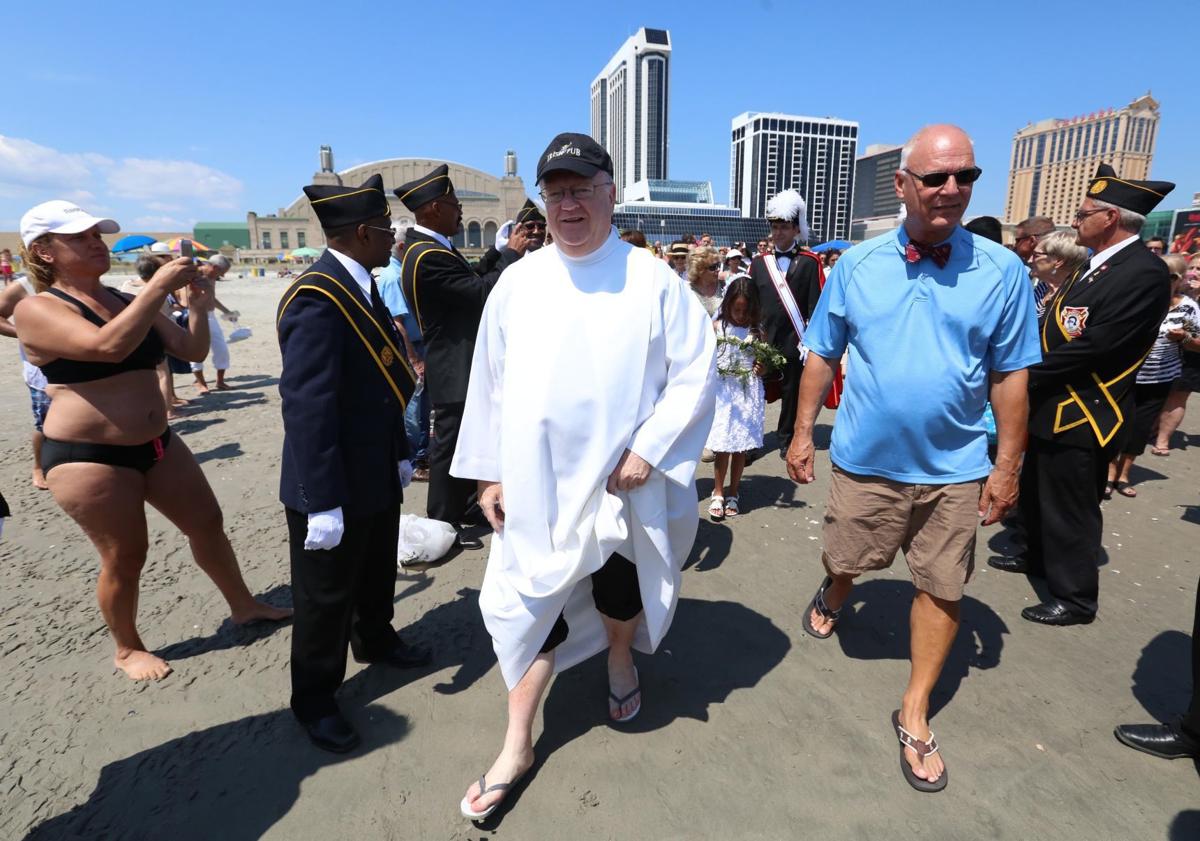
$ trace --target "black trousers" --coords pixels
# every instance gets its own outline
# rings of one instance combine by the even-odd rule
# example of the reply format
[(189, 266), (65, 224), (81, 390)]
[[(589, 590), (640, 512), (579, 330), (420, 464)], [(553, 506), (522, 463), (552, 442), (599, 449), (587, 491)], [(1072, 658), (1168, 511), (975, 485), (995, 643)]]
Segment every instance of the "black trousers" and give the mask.
[(1172, 386), (1172, 381), (1161, 383), (1136, 383), (1134, 389), (1135, 413), (1129, 428), (1124, 431), (1126, 435), (1120, 449), (1123, 455), (1141, 456), (1144, 452)]
[(450, 467), (456, 446), (465, 403), (443, 403), (433, 405), (433, 427), (434, 437), (430, 444), (429, 457), (429, 476), (427, 503), (427, 517), (458, 525), (462, 524), (476, 487), (475, 481), (456, 478), (450, 475)]
[[(643, 609), (636, 565), (622, 555), (614, 553), (599, 570), (591, 575), (593, 601), (598, 611), (605, 616), (618, 621), (628, 621), (637, 616)], [(554, 649), (567, 638), (570, 627), (561, 613), (539, 652), (546, 653)]]
[(780, 413), (777, 429), (777, 441), (779, 450), (782, 456), (786, 453), (793, 435), (798, 405), (798, 390), (804, 365), (797, 359), (789, 359), (782, 371)]
[(392, 626), (397, 560), (399, 506), (367, 517), (346, 519), (342, 542), (332, 550), (304, 550), (308, 515), (285, 508), (288, 525), (294, 613), (292, 635), (291, 677), (292, 681), (291, 707), (298, 718), (306, 722), (338, 712), (333, 695), (345, 677), (348, 644), (363, 659), (393, 648), (399, 638)]
[(1194, 619), (1192, 639), (1192, 671), (1193, 681), (1192, 696), (1189, 708), (1181, 723), (1181, 728), (1184, 732), (1195, 740), (1200, 741), (1200, 584), (1198, 584), (1197, 598)]
[(1077, 613), (1095, 615), (1098, 607), (1099, 568), (1102, 532), (1101, 501), (1113, 448), (1067, 446), (1030, 435), (1021, 475), (1019, 508), (1027, 539), (1026, 557), (1032, 573), (1044, 575), (1053, 596)]

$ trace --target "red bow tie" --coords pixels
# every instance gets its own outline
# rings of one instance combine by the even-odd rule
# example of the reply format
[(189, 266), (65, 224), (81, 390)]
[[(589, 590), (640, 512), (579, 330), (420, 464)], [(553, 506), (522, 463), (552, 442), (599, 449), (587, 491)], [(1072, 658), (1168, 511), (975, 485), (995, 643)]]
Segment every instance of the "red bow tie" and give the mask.
[(936, 246), (926, 246), (911, 240), (905, 247), (905, 257), (907, 262), (916, 263), (923, 257), (930, 257), (939, 268), (943, 268), (948, 262), (951, 250), (951, 243), (946, 243)]

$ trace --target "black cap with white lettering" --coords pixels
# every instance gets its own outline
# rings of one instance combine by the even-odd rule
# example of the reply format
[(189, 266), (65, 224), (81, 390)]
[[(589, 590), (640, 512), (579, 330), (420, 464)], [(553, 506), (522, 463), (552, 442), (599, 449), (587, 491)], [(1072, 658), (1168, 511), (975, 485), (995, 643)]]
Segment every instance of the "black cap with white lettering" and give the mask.
[(539, 184), (548, 175), (557, 171), (565, 171), (586, 177), (590, 177), (601, 171), (613, 176), (613, 165), (611, 157), (599, 144), (588, 135), (573, 133), (562, 133), (554, 138), (540, 157), (536, 173), (536, 180)]

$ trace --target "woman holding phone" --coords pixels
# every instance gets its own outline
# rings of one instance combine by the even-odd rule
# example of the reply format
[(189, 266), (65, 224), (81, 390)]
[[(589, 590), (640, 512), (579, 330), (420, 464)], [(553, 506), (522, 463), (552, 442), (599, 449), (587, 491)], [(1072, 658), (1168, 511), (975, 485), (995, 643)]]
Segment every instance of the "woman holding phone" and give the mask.
[[(24, 263), (38, 293), (19, 302), (14, 322), (29, 359), (45, 373), (52, 402), (44, 423), (43, 470), (56, 503), (78, 523), (101, 554), (96, 596), (116, 646), (114, 664), (134, 680), (161, 679), (172, 671), (169, 664), (149, 651), (137, 631), (136, 618), (140, 575), (149, 548), (144, 504), (153, 505), (187, 536), (196, 564), (209, 575), (228, 602), (234, 623), (285, 619), (292, 612), (256, 601), (247, 588), (222, 524), (222, 514), (208, 482), (186, 445), (171, 434), (155, 371), (165, 352), (187, 360), (203, 359), (209, 344), (207, 313), (212, 301), (212, 287), (198, 281), (192, 259), (183, 256), (162, 265), (136, 297), (124, 295), (100, 282), (110, 266), (109, 251), (100, 235), (120, 230), (115, 220), (94, 217), (66, 201), (48, 201), (29, 210), (20, 221)], [(187, 330), (160, 312), (167, 294), (190, 285), (191, 313)]]

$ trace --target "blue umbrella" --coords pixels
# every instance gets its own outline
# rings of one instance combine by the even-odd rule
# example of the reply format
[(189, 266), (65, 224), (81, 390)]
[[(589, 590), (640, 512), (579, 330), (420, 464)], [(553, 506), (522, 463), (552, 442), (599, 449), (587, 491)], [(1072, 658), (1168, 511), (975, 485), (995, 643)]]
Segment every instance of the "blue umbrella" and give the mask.
[(115, 243), (111, 250), (114, 254), (136, 250), (152, 244), (157, 241), (151, 237), (143, 235), (129, 235), (122, 238)]
[(833, 240), (814, 246), (811, 250), (816, 253), (819, 253), (831, 249), (835, 249), (840, 251), (844, 251), (852, 246), (852, 243), (842, 240)]

